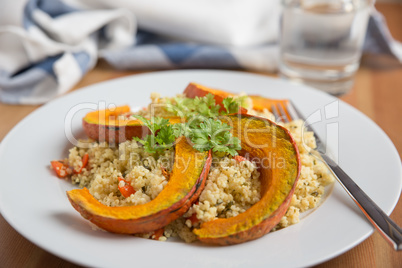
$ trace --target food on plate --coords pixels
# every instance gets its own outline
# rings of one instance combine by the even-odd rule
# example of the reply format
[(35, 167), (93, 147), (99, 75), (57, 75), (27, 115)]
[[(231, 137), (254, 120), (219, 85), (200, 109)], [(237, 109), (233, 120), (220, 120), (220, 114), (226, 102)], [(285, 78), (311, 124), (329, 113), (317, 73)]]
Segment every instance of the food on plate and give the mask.
[[(244, 212), (234, 217), (222, 218), (206, 222), (193, 231), (199, 240), (208, 244), (226, 245), (239, 243), (261, 237), (275, 227), (286, 212), (293, 194), (300, 171), (299, 157), (296, 144), (287, 129), (267, 120), (249, 115), (240, 114), (227, 116), (222, 118), (222, 122), (230, 122), (234, 133), (239, 132), (242, 148), (240, 154), (247, 155), (248, 158), (262, 160), (259, 164), (259, 178), (261, 186), (261, 199)], [(268, 156), (274, 156), (276, 160), (268, 159)], [(243, 160), (239, 165), (245, 165), (247, 161)]]
[[(130, 110), (129, 106), (125, 105), (111, 109), (106, 109), (89, 112), (83, 119), (83, 128), (88, 138), (99, 141), (106, 141), (110, 143), (117, 143), (137, 137), (142, 137), (149, 133), (148, 128), (144, 126), (141, 121), (131, 116), (133, 114)], [(170, 117), (171, 123), (180, 122), (180, 118)]]
[[(67, 192), (68, 198), (75, 209), (80, 212), (82, 216), (101, 228), (110, 232), (131, 234), (151, 232), (162, 228), (185, 213), (188, 209), (198, 198), (205, 183), (206, 177), (209, 171), (212, 159), (210, 151), (202, 153), (191, 147), (183, 137), (175, 146), (175, 160), (170, 176), (169, 180), (161, 190), (156, 194), (151, 194), (151, 200), (142, 204), (136, 204), (125, 206), (116, 206), (112, 207), (101, 203), (92, 195), (87, 188), (81, 189), (77, 189)], [(118, 176), (118, 188), (124, 198), (130, 198), (135, 199), (136, 189), (129, 182)], [(132, 176), (136, 174), (129, 173), (126, 179), (136, 180)], [(130, 186), (128, 191), (124, 187), (126, 183)], [(124, 194), (128, 192), (132, 192), (128, 197)]]
[(112, 232), (129, 234), (163, 241), (171, 237), (178, 237), (187, 242), (198, 240), (206, 243), (224, 245), (239, 243), (258, 238), (271, 231), (286, 227), (299, 221), (299, 214), (318, 205), (324, 193), (324, 189), (333, 179), (323, 163), (308, 153), (316, 146), (313, 133), (303, 132), (303, 122), (297, 121), (281, 126), (274, 122), (275, 118), (269, 111), (269, 107), (262, 107), (271, 100), (256, 96), (250, 97), (244, 94), (237, 95), (191, 83), (183, 93), (172, 98), (162, 97), (156, 93), (151, 93), (151, 103), (145, 108), (132, 113), (128, 105), (89, 113), (83, 120), (84, 129), (90, 139), (81, 141), (71, 149), (67, 159), (60, 161), (52, 161), (52, 166), (60, 178), (69, 179), (83, 189), (70, 190), (67, 195), (74, 208), (98, 227)]
[[(282, 125), (289, 130), (297, 145), (302, 165), (300, 176), (296, 185), (296, 189), (287, 212), (286, 213), (274, 230), (286, 227), (300, 222), (300, 214), (317, 207), (321, 201), (321, 197), (324, 195), (325, 187), (331, 184), (335, 179), (322, 161), (309, 153), (316, 148), (316, 143), (314, 133), (305, 129), (303, 120), (296, 120)], [(252, 95), (248, 96), (243, 93), (237, 95), (223, 90), (209, 88), (196, 83), (190, 83), (185, 90), (185, 95), (195, 97), (200, 96), (204, 96), (209, 93), (221, 96), (225, 98), (228, 97), (239, 98), (244, 107), (248, 108), (247, 113), (267, 118), (275, 122), (276, 120), (275, 116), (271, 113), (270, 108), (275, 102), (280, 103), (284, 100), (271, 99), (256, 95)]]
[(186, 88), (183, 93), (187, 97), (191, 98), (207, 96), (205, 95), (209, 94), (213, 94), (217, 104), (221, 104), (225, 98), (232, 97), (232, 98), (236, 97), (240, 97), (242, 100), (242, 112), (246, 112), (248, 110), (246, 109), (262, 112), (269, 109), (277, 100), (267, 98), (257, 95), (253, 95), (247, 96), (243, 94), (238, 95), (225, 91), (217, 89), (210, 88), (196, 83), (190, 83)]
[[(209, 95), (207, 94), (212, 94), (216, 103), (217, 104), (221, 106), (221, 110), (224, 110), (224, 106), (223, 101), (228, 98), (240, 97), (240, 100), (242, 100), (241, 96), (237, 96), (234, 94), (224, 91), (216, 89), (209, 88), (199, 84), (194, 83), (190, 83), (186, 88), (183, 93), (184, 96), (190, 98), (203, 97)], [(250, 103), (242, 102), (239, 108), (241, 113), (245, 113), (247, 112), (247, 108), (251, 108)], [(243, 98), (243, 100), (249, 99), (247, 98)]]

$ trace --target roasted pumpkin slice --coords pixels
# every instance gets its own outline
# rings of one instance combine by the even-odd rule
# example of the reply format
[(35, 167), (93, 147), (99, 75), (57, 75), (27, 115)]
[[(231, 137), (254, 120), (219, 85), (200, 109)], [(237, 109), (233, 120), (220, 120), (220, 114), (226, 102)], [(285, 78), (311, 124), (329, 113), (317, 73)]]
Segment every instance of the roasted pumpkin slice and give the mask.
[[(236, 96), (235, 94), (228, 92), (216, 89), (209, 88), (199, 84), (195, 83), (190, 83), (186, 88), (183, 93), (186, 97), (191, 98), (199, 97), (203, 97), (210, 93), (214, 95), (215, 102), (220, 105), (222, 106), (221, 111), (225, 111), (222, 103), (225, 98), (230, 97)], [(247, 109), (240, 107), (239, 112), (242, 113), (246, 113)]]
[(290, 203), (299, 174), (301, 166), (297, 147), (288, 130), (266, 119), (255, 117), (245, 114), (223, 116), (219, 119), (233, 127), (233, 135), (238, 137), (241, 140), (242, 148), (240, 155), (245, 156), (249, 159), (254, 160), (259, 167), (261, 184), (261, 199), (245, 212), (231, 218), (217, 219), (209, 222), (203, 223), (199, 229), (192, 230), (202, 242), (219, 245), (227, 245), (240, 243), (259, 238), (270, 231), (275, 226), (276, 226), (287, 210)]
[[(210, 88), (199, 84), (194, 83), (190, 83), (186, 88), (183, 93), (186, 96), (190, 98), (201, 97), (205, 96), (209, 93), (213, 94), (216, 102), (221, 105), (224, 98), (237, 96), (236, 94), (229, 92), (217, 89)], [(276, 103), (282, 103), (287, 100), (279, 100), (266, 98), (258, 95), (250, 95), (253, 105), (253, 109), (258, 111), (262, 111), (266, 109), (270, 110), (272, 105)], [(240, 112), (245, 113), (247, 110), (243, 107)]]
[(211, 165), (212, 159), (210, 152), (199, 152), (187, 143), (186, 139), (182, 138), (178, 140), (175, 149), (175, 160), (172, 172), (169, 181), (165, 187), (156, 198), (145, 204), (132, 206), (118, 207), (110, 207), (102, 204), (93, 197), (86, 188), (68, 191), (67, 195), (74, 208), (86, 219), (103, 229), (111, 232), (128, 234), (145, 233), (157, 230), (165, 226), (185, 213), (188, 209), (198, 198), (205, 185), (205, 181)]
[[(271, 99), (267, 98), (257, 95), (250, 95), (249, 97), (251, 98), (253, 105), (253, 109), (258, 111), (262, 111), (265, 109), (271, 110), (272, 105), (277, 104), (283, 105), (284, 104), (288, 102), (288, 100), (282, 99)], [(285, 107), (284, 110), (286, 111)]]
[[(117, 143), (132, 139), (134, 137), (143, 137), (149, 133), (149, 129), (143, 125), (141, 121), (131, 117), (130, 106), (120, 106), (113, 109), (97, 110), (98, 111), (89, 112), (83, 119), (83, 128), (87, 136), (92, 139), (98, 141), (106, 141), (110, 143)], [(173, 123), (180, 122), (180, 118), (168, 118)]]

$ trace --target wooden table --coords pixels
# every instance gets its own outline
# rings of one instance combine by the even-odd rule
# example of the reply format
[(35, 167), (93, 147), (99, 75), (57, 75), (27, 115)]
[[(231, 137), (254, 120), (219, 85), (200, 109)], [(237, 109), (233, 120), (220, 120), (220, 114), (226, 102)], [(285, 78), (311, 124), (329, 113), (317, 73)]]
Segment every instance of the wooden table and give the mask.
[[(381, 57), (365, 56), (356, 77), (356, 82), (352, 91), (346, 95), (341, 97), (342, 100), (357, 108), (377, 123), (387, 134), (392, 140), (401, 156), (402, 150), (402, 65), (387, 57)], [(39, 248), (17, 233), (0, 214), (0, 267), (79, 267), (55, 256)], [(402, 253), (394, 251), (382, 238), (378, 233), (374, 232), (369, 238), (351, 250), (327, 262), (321, 264), (316, 267), (402, 267)], [(39, 106), (20, 106), (0, 104), (0, 141), (9, 132), (14, 125)], [(114, 70), (104, 63), (100, 62), (95, 69), (89, 72), (73, 90), (98, 82), (129, 75), (142, 73), (146, 71), (120, 71)], [(402, 41), (402, 3), (398, 4), (377, 4), (377, 8), (386, 18), (392, 34), (397, 40)], [(402, 200), (401, 198), (390, 217), (402, 227)], [(271, 73), (264, 75), (276, 76)]]

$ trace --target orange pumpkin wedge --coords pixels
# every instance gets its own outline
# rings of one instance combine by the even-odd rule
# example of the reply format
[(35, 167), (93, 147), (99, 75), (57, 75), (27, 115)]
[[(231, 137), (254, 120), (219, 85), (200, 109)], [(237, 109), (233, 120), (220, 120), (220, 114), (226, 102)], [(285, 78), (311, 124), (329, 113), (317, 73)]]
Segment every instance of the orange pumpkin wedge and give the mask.
[(118, 207), (109, 207), (99, 202), (90, 194), (88, 189), (77, 189), (66, 192), (73, 207), (85, 218), (106, 231), (117, 233), (131, 234), (152, 232), (161, 228), (183, 215), (188, 209), (198, 198), (205, 185), (206, 178), (210, 168), (212, 160), (211, 152), (200, 152), (194, 149), (184, 138), (180, 138), (177, 143), (175, 149), (175, 160), (172, 172), (169, 181), (165, 187), (156, 198), (145, 204), (141, 205)]
[[(219, 104), (221, 107), (220, 111), (225, 111), (225, 110), (222, 103), (225, 98), (230, 97), (236, 96), (235, 94), (231, 93), (221, 90), (209, 88), (199, 84), (195, 83), (190, 83), (186, 88), (183, 93), (185, 96), (189, 98), (202, 97), (206, 96), (209, 93), (213, 94), (216, 104)], [(240, 107), (239, 109), (239, 113), (246, 113), (247, 109)]]
[[(139, 120), (130, 116), (131, 112), (130, 107), (126, 105), (127, 106), (120, 106), (113, 109), (98, 110), (88, 113), (83, 119), (83, 129), (87, 136), (92, 139), (98, 141), (106, 141), (110, 143), (119, 143), (137, 137), (141, 138), (150, 133), (149, 129)], [(168, 118), (173, 123), (180, 122), (180, 118)]]
[(239, 154), (255, 161), (259, 168), (261, 184), (261, 199), (245, 212), (231, 218), (219, 219), (203, 223), (200, 228), (192, 230), (198, 239), (205, 243), (219, 245), (227, 245), (240, 243), (259, 238), (275, 227), (286, 212), (290, 203), (300, 171), (301, 166), (297, 147), (288, 130), (266, 119), (245, 114), (220, 117), (221, 121), (233, 126), (233, 135), (238, 137), (241, 141), (242, 149)]
[(276, 104), (280, 103), (279, 104), (283, 105), (283, 104), (288, 102), (288, 100), (282, 99), (273, 99), (267, 98), (257, 95), (252, 95), (248, 96), (252, 99), (253, 107), (253, 109), (258, 111), (262, 111), (265, 109), (271, 110), (272, 105)]
[[(183, 93), (187, 97), (192, 98), (199, 97), (203, 97), (209, 93), (213, 94), (216, 102), (221, 105), (224, 98), (229, 97), (233, 97), (237, 95), (237, 94), (217, 89), (210, 88), (196, 83), (190, 83), (186, 88)], [(288, 100), (279, 100), (266, 98), (258, 95), (250, 95), (249, 98), (251, 98), (253, 105), (253, 109), (258, 111), (262, 111), (265, 109), (271, 110), (271, 106), (276, 103), (282, 103)], [(239, 111), (244, 114), (247, 110), (243, 108)]]

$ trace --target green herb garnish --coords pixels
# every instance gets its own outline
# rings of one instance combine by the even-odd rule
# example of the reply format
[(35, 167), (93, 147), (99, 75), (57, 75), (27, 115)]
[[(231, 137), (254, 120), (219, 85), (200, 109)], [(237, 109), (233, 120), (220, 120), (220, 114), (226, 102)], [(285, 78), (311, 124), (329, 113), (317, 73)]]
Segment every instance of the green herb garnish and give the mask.
[(234, 113), (238, 112), (239, 108), (239, 102), (230, 97), (226, 98), (223, 101), (224, 108), (226, 109), (227, 114)]
[(143, 122), (146, 127), (150, 128), (151, 134), (146, 135), (143, 139), (136, 137), (132, 138), (137, 141), (143, 145), (145, 150), (150, 153), (156, 153), (172, 147), (176, 138), (178, 137), (174, 135), (173, 128), (168, 119), (157, 117), (153, 117), (149, 120), (141, 116), (137, 115), (132, 116), (136, 118)]
[(223, 100), (223, 104), (226, 111), (221, 111), (221, 105), (217, 104), (214, 98), (214, 94), (209, 93), (205, 97), (185, 98), (179, 97), (173, 98), (174, 102), (168, 101), (167, 111), (171, 112), (180, 117), (189, 117), (193, 116), (200, 115), (213, 118), (222, 115), (233, 113), (237, 113), (239, 109), (240, 105), (244, 98), (240, 98), (236, 99), (231, 97), (226, 98)]
[(237, 137), (233, 137), (230, 131), (230, 126), (224, 123), (219, 120), (201, 116), (196, 116), (190, 117), (186, 123), (179, 123), (171, 125), (168, 120), (162, 118), (154, 117), (150, 120), (143, 117), (135, 115), (135, 117), (142, 121), (146, 126), (150, 127), (151, 133), (142, 139), (134, 136), (134, 139), (142, 144), (147, 152), (152, 153), (159, 153), (166, 149), (172, 148), (176, 139), (181, 136), (185, 136), (193, 143), (193, 147), (199, 151), (207, 151), (211, 149), (215, 154), (220, 156), (228, 154), (233, 156), (237, 155), (237, 150), (241, 150), (240, 141)]
[(218, 116), (238, 112), (242, 100), (229, 97), (224, 99), (222, 103), (226, 111), (222, 110), (220, 105), (215, 103), (214, 95), (208, 93), (206, 96), (193, 98), (173, 98), (174, 102), (168, 102), (167, 111), (172, 112), (177, 116), (186, 118), (186, 123), (179, 123), (171, 125), (168, 119), (153, 116), (150, 120), (138, 115), (132, 115), (143, 122), (150, 130), (152, 134), (145, 136), (142, 140), (135, 136), (134, 139), (142, 144), (147, 152), (152, 153), (159, 153), (166, 149), (172, 148), (176, 139), (181, 136), (185, 136), (193, 143), (193, 147), (200, 151), (205, 151), (212, 150), (216, 156), (230, 155), (234, 156), (238, 154), (237, 151), (241, 149), (240, 140), (230, 133), (231, 127), (217, 119)]
[(185, 125), (180, 128), (185, 131), (183, 134), (190, 139), (193, 144), (194, 148), (200, 151), (207, 151), (211, 149), (215, 154), (220, 156), (228, 154), (234, 156), (238, 154), (237, 151), (241, 149), (240, 140), (236, 137), (235, 137), (230, 133), (231, 127), (225, 123), (223, 123), (219, 120), (200, 116), (196, 116), (188, 119), (188, 123), (180, 123)]

